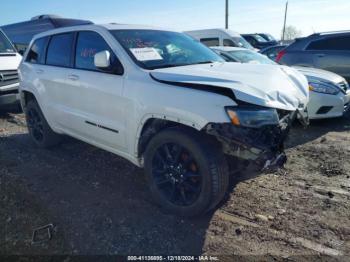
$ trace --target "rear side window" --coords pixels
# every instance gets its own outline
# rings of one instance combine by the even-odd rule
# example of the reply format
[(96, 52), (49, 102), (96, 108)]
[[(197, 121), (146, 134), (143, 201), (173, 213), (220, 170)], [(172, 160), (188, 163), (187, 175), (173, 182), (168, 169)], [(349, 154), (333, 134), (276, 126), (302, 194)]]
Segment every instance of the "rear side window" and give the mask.
[(231, 40), (229, 39), (224, 39), (223, 41), (223, 45), (225, 46), (234, 47), (238, 46)]
[(219, 42), (219, 38), (204, 38), (199, 41), (201, 42), (207, 46), (210, 47), (214, 46), (218, 46), (220, 45)]
[(72, 33), (68, 33), (66, 34), (54, 35), (52, 36), (48, 47), (46, 63), (48, 65), (66, 67), (70, 67), (71, 65), (72, 43), (73, 45), (74, 34)]
[(307, 48), (307, 50), (341, 50), (346, 51), (344, 50), (350, 51), (350, 36), (340, 36), (338, 37), (331, 37), (324, 39), (311, 42)]
[(26, 62), (37, 64), (44, 64), (45, 62), (45, 52), (48, 39), (46, 36), (45, 38), (41, 38), (36, 40), (31, 47), (27, 57)]
[(75, 66), (78, 69), (94, 70), (98, 71), (94, 64), (94, 57), (96, 53), (106, 50), (113, 54), (110, 47), (106, 42), (100, 35), (95, 32), (79, 32), (76, 49)]

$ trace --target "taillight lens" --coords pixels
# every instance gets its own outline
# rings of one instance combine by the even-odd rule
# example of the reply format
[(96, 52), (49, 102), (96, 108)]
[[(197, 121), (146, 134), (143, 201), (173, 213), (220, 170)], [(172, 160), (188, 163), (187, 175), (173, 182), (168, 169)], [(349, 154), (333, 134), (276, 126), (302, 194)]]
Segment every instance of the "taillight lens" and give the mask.
[(276, 59), (276, 62), (279, 63), (282, 58), (286, 53), (286, 52), (287, 51), (283, 50), (279, 52)]

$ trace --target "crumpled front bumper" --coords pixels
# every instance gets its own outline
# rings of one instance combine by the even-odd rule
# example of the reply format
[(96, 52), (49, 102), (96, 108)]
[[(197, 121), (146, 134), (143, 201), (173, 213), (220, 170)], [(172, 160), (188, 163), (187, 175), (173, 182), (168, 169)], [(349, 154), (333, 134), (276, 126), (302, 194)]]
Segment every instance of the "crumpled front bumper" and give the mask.
[(286, 162), (287, 158), (284, 152), (284, 143), (289, 133), (291, 125), (298, 115), (298, 111), (285, 113), (280, 116), (280, 122), (278, 125), (270, 126), (266, 126), (259, 128), (255, 128), (237, 127), (230, 123), (209, 123), (204, 129), (206, 133), (216, 138), (222, 145), (225, 154), (236, 157), (242, 160), (246, 160), (255, 164), (260, 170), (267, 171), (275, 170), (283, 166)]

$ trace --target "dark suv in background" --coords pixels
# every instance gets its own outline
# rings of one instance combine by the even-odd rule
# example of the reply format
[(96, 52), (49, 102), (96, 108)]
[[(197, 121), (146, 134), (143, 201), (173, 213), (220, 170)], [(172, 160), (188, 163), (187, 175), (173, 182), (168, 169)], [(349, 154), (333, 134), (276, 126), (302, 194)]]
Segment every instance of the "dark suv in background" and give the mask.
[(278, 54), (276, 61), (282, 64), (288, 65), (290, 66), (295, 65), (319, 68), (339, 74), (349, 81), (350, 79), (350, 31), (343, 31), (341, 32), (334, 32), (313, 34), (308, 37), (298, 39), (292, 44)]
[(242, 37), (247, 41), (255, 48), (259, 49), (263, 49), (270, 46), (274, 46), (278, 44), (279, 43), (275, 40), (268, 40), (264, 38), (268, 36), (265, 34), (264, 33), (265, 37), (264, 37), (259, 34), (242, 34)]

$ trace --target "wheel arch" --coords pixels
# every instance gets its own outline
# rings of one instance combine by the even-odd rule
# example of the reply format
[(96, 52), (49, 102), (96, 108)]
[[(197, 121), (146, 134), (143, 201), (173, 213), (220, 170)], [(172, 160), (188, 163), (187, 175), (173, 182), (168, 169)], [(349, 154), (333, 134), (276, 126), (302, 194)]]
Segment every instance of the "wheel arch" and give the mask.
[(22, 89), (20, 91), (20, 102), (22, 107), (25, 113), (26, 107), (26, 105), (31, 101), (36, 101), (40, 108), (43, 114), (51, 129), (53, 129), (56, 133), (60, 133), (61, 135), (61, 131), (57, 129), (54, 123), (46, 111), (43, 107), (42, 101), (40, 101), (39, 96), (40, 95), (35, 94), (32, 90)]
[(29, 101), (34, 100), (38, 102), (38, 101), (34, 93), (30, 91), (26, 90), (22, 90), (20, 93), (20, 98), (21, 104), (23, 108), (27, 105)]
[(161, 131), (170, 128), (174, 128), (176, 127), (194, 131), (199, 133), (203, 127), (193, 122), (183, 121), (179, 119), (166, 116), (154, 115), (149, 116), (144, 118), (144, 119), (139, 126), (137, 134), (137, 140), (135, 144), (135, 151), (138, 158), (140, 159), (145, 151), (149, 143), (154, 136)]

